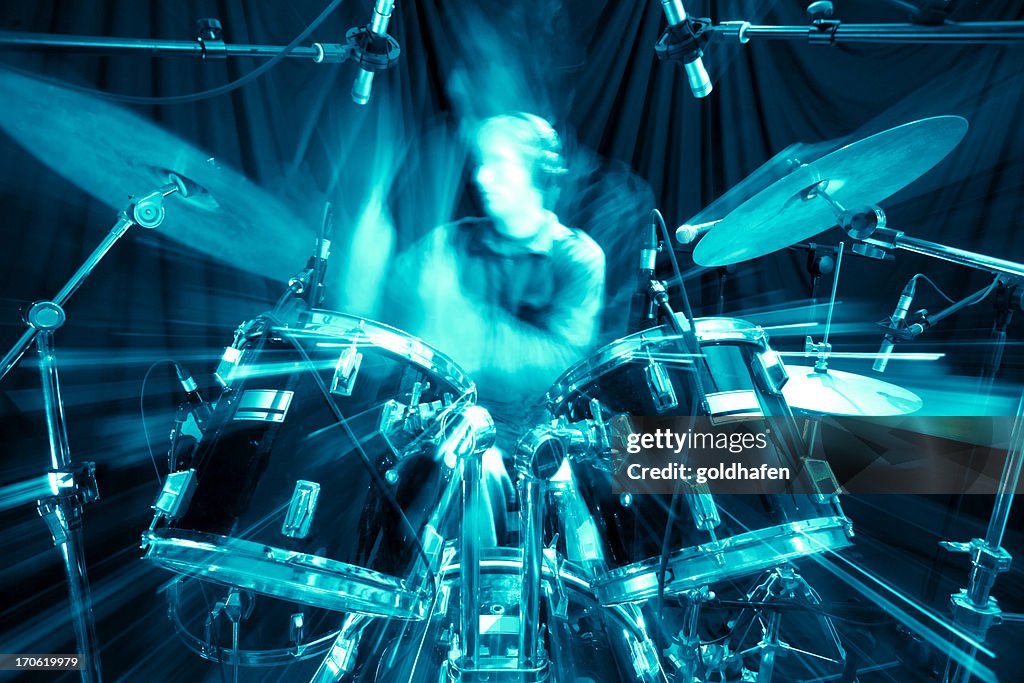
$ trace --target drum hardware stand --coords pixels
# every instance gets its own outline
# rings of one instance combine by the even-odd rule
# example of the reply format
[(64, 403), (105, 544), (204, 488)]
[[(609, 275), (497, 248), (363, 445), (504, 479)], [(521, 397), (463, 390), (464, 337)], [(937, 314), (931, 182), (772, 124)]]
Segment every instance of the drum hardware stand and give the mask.
[(809, 334), (805, 339), (804, 353), (806, 357), (816, 353), (817, 358), (814, 367), (814, 371), (820, 373), (828, 373), (828, 359), (833, 346), (828, 342), (832, 321), (839, 277), (841, 272), (842, 259), (845, 246), (844, 242), (840, 242), (836, 249), (836, 258), (833, 273), (833, 279), (823, 338), (822, 342), (816, 344)]
[(346, 34), (346, 43), (314, 43), (307, 47), (295, 46), (285, 54), (286, 46), (241, 44), (231, 44), (223, 42), (221, 21), (211, 18), (197, 20), (197, 35), (191, 40), (164, 40), (67, 35), (4, 31), (0, 31), (0, 49), (19, 50), (40, 50), (52, 52), (112, 55), (167, 56), (181, 56), (192, 57), (205, 61), (217, 61), (232, 57), (267, 59), (282, 56), (289, 59), (310, 61), (317, 64), (340, 64), (354, 58), (364, 69), (371, 71), (392, 68), (400, 55), (400, 47), (394, 38), (386, 34), (376, 34), (382, 42), (380, 46), (370, 46), (369, 30), (365, 27), (352, 28)]
[(664, 654), (677, 670), (676, 679), (688, 683), (695, 679), (704, 681), (705, 663), (702, 654), (702, 642), (699, 632), (700, 616), (703, 605), (716, 599), (716, 595), (707, 585), (699, 588), (684, 591), (677, 596), (685, 602), (683, 625)]
[[(951, 595), (953, 621), (983, 642), (992, 626), (1004, 622), (1004, 614), (991, 592), (998, 575), (1009, 570), (1013, 557), (1001, 546), (1024, 463), (1024, 396), (1021, 397), (994, 506), (984, 538), (973, 539), (969, 542), (942, 541), (939, 545), (950, 552), (967, 553), (971, 559), (971, 571), (967, 587)], [(943, 678), (944, 683), (966, 683), (971, 677), (971, 668), (948, 657)], [(1021, 615), (1012, 615), (1015, 620)]]
[[(778, 600), (799, 601), (816, 609), (821, 603), (820, 596), (792, 565), (782, 565), (769, 571), (760, 582), (746, 594), (745, 602), (757, 603), (756, 607), (745, 607), (735, 621), (732, 632), (727, 641), (727, 646), (734, 644), (738, 647), (743, 643), (755, 621), (762, 621), (763, 634), (761, 642), (746, 650), (735, 650), (737, 657), (760, 650), (761, 661), (756, 680), (760, 683), (770, 683), (774, 672), (775, 660), (780, 650), (796, 652), (839, 664), (845, 662), (846, 654), (833, 621), (829, 616), (819, 613), (816, 618), (836, 653), (837, 659), (795, 648), (780, 639), (782, 613), (779, 606), (771, 606)], [(739, 638), (734, 638), (741, 624), (745, 624)], [(766, 624), (762, 618), (765, 611), (769, 612)]]
[(78, 651), (84, 661), (80, 677), (87, 683), (101, 680), (100, 656), (84, 553), (82, 522), (84, 506), (99, 499), (94, 463), (73, 464), (61, 394), (53, 334), (66, 322), (65, 305), (121, 237), (134, 225), (152, 229), (160, 225), (164, 217), (163, 199), (177, 191), (187, 197), (185, 183), (173, 175), (169, 183), (134, 201), (123, 210), (107, 235), (52, 300), (37, 301), (28, 308), (25, 317), (28, 328), (0, 362), (0, 381), (14, 366), (34, 342), (39, 354), (43, 400), (51, 455), (50, 496), (38, 501), (38, 510), (61, 554), (68, 587), (71, 616)]
[[(216, 626), (218, 618), (222, 613), (228, 618), (232, 625), (232, 648), (231, 652), (232, 678), (233, 683), (238, 683), (238, 677), (240, 664), (239, 639), (240, 622), (248, 618), (254, 606), (254, 602), (250, 600), (247, 607), (243, 606), (241, 592), (236, 588), (231, 588), (224, 600), (217, 603), (211, 611), (206, 622), (208, 636), (206, 641), (211, 642), (212, 631)], [(218, 654), (218, 660), (222, 661), (223, 648)]]
[(807, 258), (805, 264), (806, 270), (811, 277), (810, 296), (813, 303), (817, 303), (817, 289), (821, 276), (833, 273), (835, 268), (835, 257), (836, 253), (835, 248), (830, 249), (831, 255), (827, 253), (819, 253), (819, 249), (825, 246), (812, 243), (804, 246), (807, 250)]
[(849, 24), (827, 18), (832, 16), (832, 2), (813, 2), (808, 7), (809, 26), (783, 26), (753, 25), (747, 21), (725, 21), (713, 26), (708, 19), (691, 20), (707, 24), (703, 29), (704, 39), (713, 42), (732, 42), (743, 45), (754, 39), (765, 40), (806, 41), (811, 45), (831, 46), (857, 44), (975, 44), (1012, 45), (1024, 42), (1024, 21), (935, 23), (928, 26), (922, 23)]
[[(550, 488), (548, 480), (555, 475), (561, 463), (557, 455), (562, 455), (573, 459), (611, 451), (611, 446), (606, 425), (601, 418), (600, 405), (596, 398), (591, 400), (591, 411), (597, 418), (580, 423), (541, 425), (534, 428), (517, 442), (515, 462), (520, 473), (519, 484), (521, 507), (520, 515), (521, 535), (523, 540), (522, 589), (520, 603), (521, 622), (518, 667), (531, 673), (541, 666), (545, 669), (542, 680), (547, 680), (549, 658), (543, 649), (539, 606), (542, 591), (549, 602), (549, 614), (563, 618), (567, 615), (569, 601), (565, 593), (556, 555), (543, 548), (544, 513)], [(636, 674), (643, 682), (664, 683), (666, 679), (657, 650), (647, 635), (640, 610), (631, 604), (612, 608), (632, 627), (627, 633), (631, 663)], [(553, 588), (543, 591), (543, 566), (549, 564), (553, 580)], [(538, 454), (546, 450), (554, 451), (557, 457), (537, 458)]]
[(734, 273), (736, 269), (736, 264), (730, 264), (716, 269), (717, 279), (717, 291), (718, 289), (716, 308), (716, 317), (722, 317), (724, 314), (725, 298), (725, 287), (728, 276)]
[(1024, 311), (1024, 289), (1018, 281), (1008, 283), (1000, 281), (994, 292), (994, 317), (991, 335), (993, 344), (989, 357), (982, 374), (982, 383), (986, 394), (988, 394), (1001, 366), (1007, 339), (1007, 329), (1015, 312)]

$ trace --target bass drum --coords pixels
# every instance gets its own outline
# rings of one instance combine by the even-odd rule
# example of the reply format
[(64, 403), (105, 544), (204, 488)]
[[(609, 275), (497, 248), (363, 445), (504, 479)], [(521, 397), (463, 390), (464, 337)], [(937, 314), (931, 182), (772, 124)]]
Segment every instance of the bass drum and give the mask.
[(843, 514), (827, 463), (803, 460), (797, 451), (802, 443), (782, 392), (788, 374), (762, 328), (737, 318), (706, 318), (695, 321), (700, 354), (688, 353), (681, 337), (665, 325), (619, 339), (567, 371), (547, 393), (552, 415), (570, 422), (620, 416), (700, 416), (713, 425), (727, 423), (739, 429), (772, 416), (770, 446), (764, 453), (765, 462), (823, 482), (820, 494), (745, 494), (717, 495), (685, 484), (678, 495), (612, 493), (611, 458), (580, 460), (562, 469), (552, 482), (561, 551), (568, 560), (582, 565), (595, 574), (594, 591), (603, 605), (637, 602), (657, 596), (662, 572), (665, 594), (676, 594), (702, 586), (749, 575), (795, 559), (849, 546), (853, 524)]
[[(548, 656), (549, 681), (571, 683), (649, 683), (666, 680), (657, 651), (638, 609), (630, 605), (606, 608), (596, 603), (587, 580), (577, 571), (563, 562), (556, 576), (552, 562), (544, 562), (541, 618), (544, 648)], [(358, 664), (343, 680), (364, 683), (432, 683), (459, 679), (453, 662), (459, 645), (460, 569), (457, 563), (448, 565), (442, 572), (443, 587), (430, 619), (418, 622), (371, 623), (363, 631), (358, 644)], [(514, 548), (489, 548), (482, 551), (480, 600), (481, 610), (480, 661), (494, 671), (492, 680), (535, 681), (535, 673), (514, 668), (519, 644), (520, 621), (518, 613), (522, 582), (522, 551)], [(474, 676), (466, 680), (488, 680)]]

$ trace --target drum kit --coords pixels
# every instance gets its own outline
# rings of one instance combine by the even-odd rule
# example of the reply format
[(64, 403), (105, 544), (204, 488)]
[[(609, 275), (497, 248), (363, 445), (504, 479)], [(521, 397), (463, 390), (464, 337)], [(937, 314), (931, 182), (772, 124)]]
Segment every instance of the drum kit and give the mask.
[[(313, 256), (271, 310), (239, 325), (214, 374), (218, 396), (205, 398), (185, 375), (193, 440), (178, 439), (141, 543), (143, 560), (176, 576), (166, 591), (171, 626), (185, 645), (203, 658), (231, 667), (232, 677), (306, 661), (316, 664), (313, 681), (770, 681), (784, 643), (773, 601), (820, 603), (818, 594), (797, 571), (801, 560), (843, 551), (855, 535), (827, 462), (812, 459), (793, 415), (886, 415), (911, 413), (922, 406), (916, 394), (890, 383), (828, 368), (828, 341), (807, 347), (817, 356), (815, 367), (786, 367), (759, 326), (734, 318), (698, 318), (671, 310), (663, 284), (652, 280), (649, 296), (667, 313), (648, 327), (612, 342), (565, 371), (546, 393), (550, 419), (523, 434), (514, 453), (519, 521), (512, 547), (488, 547), (477, 522), (487, 511), (482, 455), (494, 444), (495, 429), (471, 379), (441, 351), (396, 328), (319, 306), (328, 251), (326, 219)], [(79, 650), (88, 662), (82, 678), (100, 680), (99, 656), (81, 538), (82, 510), (99, 495), (92, 464), (73, 462), (64, 422), (52, 333), (66, 321), (63, 306), (119, 238), (133, 226), (162, 229), (168, 237), (263, 274), (288, 277), (281, 267), (315, 238), (296, 228), (274, 242), (245, 239), (255, 223), (299, 224), (281, 203), (159, 127), (89, 96), (8, 71), (0, 71), (0, 127), (58, 173), (112, 206), (129, 191), (149, 188), (124, 208), (109, 235), (55, 298), (28, 308), (28, 328), (2, 362), (5, 375), (33, 343), (38, 347), (52, 454), (53, 491), (39, 507), (64, 555)], [(733, 211), (703, 236), (692, 256), (700, 266), (723, 266), (778, 251), (838, 224), (866, 249), (907, 249), (986, 270), (1000, 280), (1024, 275), (1017, 264), (920, 240), (888, 228), (877, 204), (928, 171), (960, 141), (968, 126), (962, 117), (940, 116), (896, 127), (802, 164)], [(611, 421), (631, 416), (694, 416), (717, 420), (774, 418), (792, 430), (774, 443), (771, 457), (800, 471), (817, 467), (811, 494), (721, 497), (698, 487), (670, 495), (613, 493)], [(738, 582), (751, 585), (729, 633), (712, 643), (701, 628), (702, 609), (721, 587)], [(817, 612), (829, 654), (816, 656), (842, 670), (845, 650), (832, 620)], [(669, 599), (684, 613), (680, 625), (668, 630), (654, 606)], [(895, 315), (886, 327), (894, 342), (921, 332)]]

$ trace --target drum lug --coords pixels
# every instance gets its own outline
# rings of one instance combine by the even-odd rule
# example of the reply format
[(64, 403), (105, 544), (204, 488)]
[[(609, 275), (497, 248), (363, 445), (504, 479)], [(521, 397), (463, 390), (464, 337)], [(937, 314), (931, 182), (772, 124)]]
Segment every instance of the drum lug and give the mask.
[(668, 372), (663, 363), (650, 361), (644, 370), (646, 381), (656, 412), (660, 414), (676, 408), (679, 404), (675, 390)]
[(783, 388), (789, 379), (784, 363), (778, 353), (770, 349), (766, 349), (763, 353), (756, 355), (754, 366), (755, 371), (765, 389), (770, 393), (776, 395), (781, 395)]
[(319, 497), (320, 483), (303, 480), (297, 480), (295, 485), (281, 530), (282, 535), (292, 538), (304, 539), (308, 536), (316, 511)]
[(225, 350), (214, 374), (216, 380), (226, 389), (230, 388), (233, 373), (237, 367), (242, 356), (242, 351), (234, 346), (227, 346)]
[(198, 483), (195, 468), (189, 470), (169, 473), (162, 489), (152, 507), (156, 512), (151, 529), (154, 528), (159, 519), (164, 518), (172, 521), (181, 517), (188, 508)]
[(302, 642), (305, 638), (305, 615), (302, 611), (291, 615), (289, 626), (289, 638), (295, 647), (297, 653), (301, 651)]
[(592, 398), (589, 402), (589, 406), (594, 429), (595, 439), (595, 447), (601, 453), (606, 453), (612, 449), (611, 439), (606, 421), (605, 422), (603, 411), (603, 406), (597, 398)]
[(331, 385), (331, 394), (343, 396), (351, 396), (354, 390), (356, 380), (364, 354), (359, 353), (354, 343), (342, 352), (335, 366), (335, 371)]

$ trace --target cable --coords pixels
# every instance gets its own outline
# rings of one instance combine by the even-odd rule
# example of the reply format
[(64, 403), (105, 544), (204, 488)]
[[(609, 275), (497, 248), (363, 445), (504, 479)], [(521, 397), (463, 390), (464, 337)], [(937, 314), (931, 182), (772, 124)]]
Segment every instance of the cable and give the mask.
[(152, 447), (151, 440), (148, 431), (147, 421), (144, 404), (147, 383), (153, 370), (160, 365), (164, 363), (168, 363), (177, 367), (177, 361), (167, 358), (156, 361), (150, 365), (145, 374), (142, 383), (139, 403), (143, 430), (148, 452), (152, 462), (158, 483), (162, 487), (164, 483), (158, 467)]
[(948, 302), (952, 304), (956, 301), (949, 296), (935, 283), (928, 277), (922, 273), (917, 273), (910, 280), (923, 280), (928, 284), (943, 298)]
[(235, 80), (213, 88), (188, 94), (167, 96), (139, 96), (108, 92), (94, 88), (80, 86), (55, 79), (45, 77), (19, 69), (12, 69), (30, 77), (64, 88), (81, 93), (98, 96), (118, 103), (141, 105), (166, 105), (192, 103), (226, 94), (244, 86), (261, 76), (279, 63), (322, 24), (324, 20), (340, 6), (342, 0), (333, 0), (315, 19), (279, 53), (252, 71)]

